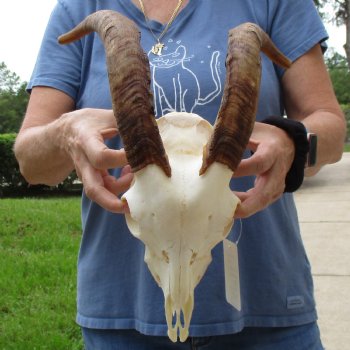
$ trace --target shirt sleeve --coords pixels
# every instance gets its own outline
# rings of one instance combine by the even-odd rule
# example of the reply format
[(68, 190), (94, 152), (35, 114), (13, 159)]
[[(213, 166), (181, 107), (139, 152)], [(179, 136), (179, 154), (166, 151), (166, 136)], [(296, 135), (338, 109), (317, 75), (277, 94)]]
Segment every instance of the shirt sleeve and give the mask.
[(69, 11), (64, 2), (58, 1), (58, 2), (51, 15), (43, 38), (34, 69), (30, 80), (27, 86), (27, 90), (29, 93), (34, 86), (45, 86), (59, 89), (76, 100), (79, 89), (81, 78), (82, 46), (81, 41), (77, 41), (68, 45), (60, 45), (57, 38), (62, 34), (70, 30), (75, 26), (75, 22), (72, 18)]
[[(269, 3), (269, 34), (276, 46), (290, 59), (294, 61), (311, 49), (316, 43), (323, 43), (328, 39), (328, 35), (315, 6), (312, 0), (271, 0)], [(277, 71), (280, 77), (284, 74), (284, 69), (277, 67)]]

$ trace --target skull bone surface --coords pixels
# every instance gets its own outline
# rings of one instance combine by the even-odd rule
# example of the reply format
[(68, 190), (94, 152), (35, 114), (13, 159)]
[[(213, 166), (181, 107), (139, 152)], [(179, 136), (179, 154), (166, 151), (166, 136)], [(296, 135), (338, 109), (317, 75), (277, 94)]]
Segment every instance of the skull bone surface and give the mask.
[(100, 35), (105, 47), (113, 109), (128, 161), (134, 173), (134, 182), (122, 198), (128, 203), (131, 213), (125, 216), (130, 231), (145, 244), (145, 260), (155, 280), (163, 290), (165, 301), (165, 314), (171, 341), (185, 341), (188, 336), (191, 317), (194, 306), (194, 290), (204, 274), (211, 260), (211, 249), (226, 237), (233, 223), (234, 212), (240, 200), (230, 191), (229, 182), (243, 155), (254, 126), (261, 74), (260, 51), (262, 51), (276, 63), (286, 68), (292, 64), (274, 45), (266, 34), (256, 24), (246, 23), (230, 30), (226, 63), (226, 81), (221, 104), (214, 127), (197, 115), (188, 113), (169, 113), (156, 121), (154, 116), (153, 97), (150, 88), (149, 62), (140, 45), (139, 31), (133, 22), (119, 13), (108, 10), (102, 10), (88, 16), (72, 30), (59, 38), (60, 43), (67, 44), (95, 30)]
[[(176, 342), (179, 329), (180, 342), (188, 337), (188, 330), (194, 303), (194, 289), (201, 279), (211, 261), (211, 249), (226, 237), (232, 225), (234, 213), (239, 200), (228, 187), (233, 171), (224, 164), (215, 163), (200, 177), (199, 172), (202, 165), (203, 149), (208, 142), (212, 132), (212, 126), (196, 114), (180, 113), (170, 113), (157, 120), (159, 129), (172, 171), (171, 177), (167, 177), (157, 165), (150, 165), (135, 173), (134, 182), (123, 198), (128, 202), (130, 213), (127, 217), (127, 224), (133, 235), (143, 241), (146, 247), (145, 260), (154, 278), (163, 291), (165, 300), (165, 309), (169, 338)], [(180, 317), (182, 311), (184, 325), (181, 325)], [(174, 313), (176, 321), (174, 327), (172, 322)]]

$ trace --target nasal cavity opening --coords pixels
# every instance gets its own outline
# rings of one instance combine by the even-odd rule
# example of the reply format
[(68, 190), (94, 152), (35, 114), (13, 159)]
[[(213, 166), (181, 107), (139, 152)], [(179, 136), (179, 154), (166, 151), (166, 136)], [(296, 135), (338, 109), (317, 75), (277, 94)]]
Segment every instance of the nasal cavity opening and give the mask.
[(184, 328), (184, 317), (183, 310), (181, 309), (179, 310), (175, 310), (172, 316), (172, 324), (173, 328)]

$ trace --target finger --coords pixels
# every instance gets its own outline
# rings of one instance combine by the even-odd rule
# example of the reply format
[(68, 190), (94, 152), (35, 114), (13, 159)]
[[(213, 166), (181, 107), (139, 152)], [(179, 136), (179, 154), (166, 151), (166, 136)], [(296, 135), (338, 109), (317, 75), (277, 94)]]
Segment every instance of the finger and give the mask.
[(105, 129), (100, 132), (104, 140), (110, 139), (117, 135), (118, 133), (118, 129), (116, 128), (108, 128), (110, 129)]
[(129, 173), (124, 175), (117, 178), (108, 174), (104, 176), (103, 177), (104, 184), (107, 190), (108, 190), (116, 196), (118, 196), (128, 190), (130, 186), (133, 179), (133, 173)]
[(241, 200), (241, 204), (237, 209), (235, 213), (235, 218), (242, 218), (250, 216), (266, 208), (275, 201), (283, 194), (284, 188), (284, 180), (279, 172), (277, 167), (273, 167), (271, 171), (257, 177), (253, 188), (249, 190), (245, 193), (238, 192), (237, 195)]
[(82, 178), (80, 170), (77, 165), (78, 164), (74, 163), (75, 170), (78, 178), (81, 182)]
[(127, 161), (124, 149), (118, 150), (114, 150), (107, 147), (102, 140), (97, 137), (93, 136), (83, 142), (81, 147), (84, 151), (89, 161), (94, 168), (99, 169), (110, 169), (123, 166), (127, 164)]
[(97, 186), (93, 188), (86, 188), (84, 185), (84, 190), (88, 198), (100, 206), (108, 211), (115, 213), (124, 213), (128, 212), (128, 206), (120, 199), (116, 196), (110, 192), (103, 186)]
[(256, 151), (259, 145), (259, 142), (256, 140), (252, 138), (250, 138), (248, 142), (247, 148), (251, 151), (253, 152), (257, 152)]
[(273, 164), (274, 159), (271, 156), (269, 157), (265, 154), (264, 150), (257, 150), (257, 152), (253, 154), (250, 158), (242, 160), (237, 168), (234, 173), (232, 177), (236, 177), (249, 176), (256, 175), (264, 173), (270, 169)]
[[(113, 193), (106, 188), (104, 184), (100, 184), (95, 181), (91, 182), (85, 179), (84, 186), (84, 190), (88, 198), (89, 198), (96, 203), (105, 209), (111, 212), (116, 213), (125, 213), (127, 208), (124, 202), (121, 200)], [(92, 178), (96, 178), (93, 175)]]
[(260, 211), (268, 206), (269, 200), (264, 194), (260, 193), (259, 193), (257, 189), (253, 188), (253, 189), (249, 190), (246, 194), (243, 201), (239, 204), (235, 212), (234, 218), (246, 218)]
[(84, 188), (84, 191), (88, 198), (95, 202), (102, 207), (107, 210), (116, 213), (124, 213), (127, 207), (116, 195), (108, 190), (105, 186), (102, 175), (100, 171), (93, 168), (89, 163), (86, 158), (80, 157), (77, 163), (81, 176)]
[(122, 168), (121, 175), (119, 176), (123, 176), (132, 172), (131, 166), (130, 165), (126, 165), (126, 166)]
[(247, 192), (243, 192), (233, 191), (233, 193), (237, 196), (240, 201), (240, 202), (244, 202), (247, 198), (248, 197), (248, 193)]
[(252, 190), (247, 191), (244, 196), (241, 196), (241, 203), (238, 205), (234, 215), (235, 218), (245, 218), (250, 216), (262, 209), (260, 203), (258, 203), (258, 196), (255, 189), (250, 189)]
[[(130, 187), (131, 181), (132, 183), (133, 175), (129, 174), (125, 176), (118, 179), (117, 179), (112, 176), (106, 176), (104, 179), (105, 187), (118, 198), (118, 196), (122, 193), (126, 192)], [(130, 213), (130, 210), (127, 202), (125, 198), (121, 199), (120, 200), (120, 201), (122, 205), (122, 213)]]
[(129, 208), (127, 200), (124, 198), (123, 197), (122, 201), (124, 204), (124, 213), (130, 213), (130, 208)]

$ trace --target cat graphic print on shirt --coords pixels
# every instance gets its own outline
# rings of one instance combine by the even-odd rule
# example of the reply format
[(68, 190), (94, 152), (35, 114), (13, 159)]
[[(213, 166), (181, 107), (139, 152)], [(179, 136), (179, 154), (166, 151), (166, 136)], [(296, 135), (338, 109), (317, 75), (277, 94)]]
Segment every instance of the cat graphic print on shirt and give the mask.
[[(198, 78), (195, 65), (190, 65), (191, 60), (195, 59), (195, 54), (189, 54), (185, 45), (179, 40), (175, 42), (170, 38), (163, 50), (161, 55), (155, 55), (149, 50), (148, 55), (150, 65), (156, 116), (160, 116), (173, 111), (186, 112), (196, 112), (196, 107), (206, 105), (222, 94), (222, 83), (220, 77), (220, 52), (216, 50), (211, 52), (210, 61), (199, 60), (199, 65), (207, 65), (206, 69), (210, 74), (212, 89), (204, 93)], [(172, 89), (166, 89), (165, 86), (169, 86), (169, 80), (172, 81)], [(206, 46), (210, 50), (211, 46)]]

